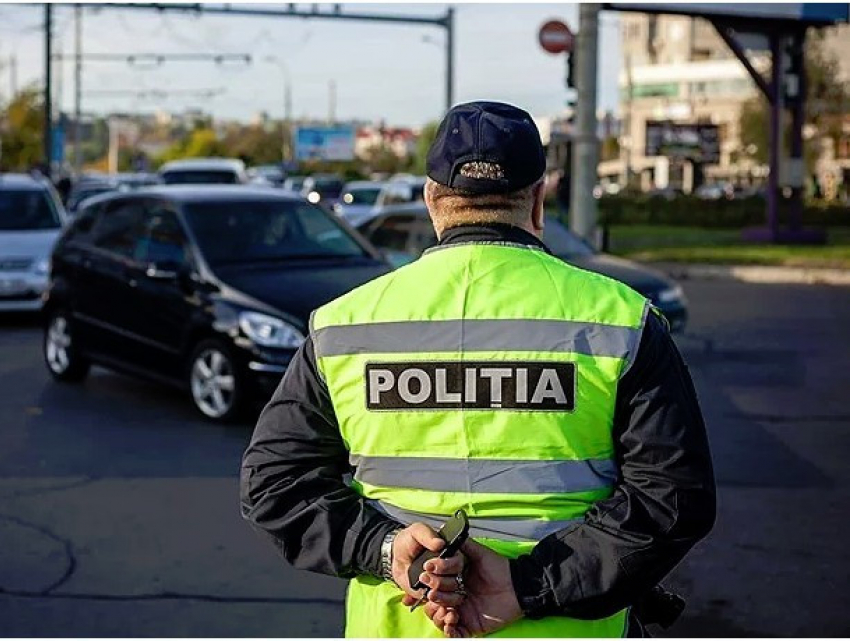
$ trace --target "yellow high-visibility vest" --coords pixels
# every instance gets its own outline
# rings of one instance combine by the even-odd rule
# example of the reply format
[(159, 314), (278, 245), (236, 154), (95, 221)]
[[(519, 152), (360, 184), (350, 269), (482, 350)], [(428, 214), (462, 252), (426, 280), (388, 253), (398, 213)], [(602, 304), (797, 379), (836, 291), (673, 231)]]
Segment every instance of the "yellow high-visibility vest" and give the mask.
[[(358, 288), (317, 310), (311, 320), (311, 331), (320, 372), (325, 378), (354, 472), (351, 485), (376, 508), (404, 524), (422, 521), (436, 528), (461, 507), (469, 514), (472, 538), (510, 558), (529, 552), (546, 535), (580, 522), (593, 504), (610, 496), (618, 476), (612, 433), (617, 383), (633, 361), (650, 305), (644, 297), (618, 281), (571, 266), (537, 248), (512, 243), (468, 243), (434, 248), (413, 263)], [(352, 581), (347, 595), (347, 637), (440, 637), (440, 633), (420, 610), (412, 613), (400, 603), (403, 593), (394, 583), (363, 575)], [(626, 611), (593, 622), (563, 617), (519, 620), (494, 636), (525, 637), (606, 637), (624, 635)]]

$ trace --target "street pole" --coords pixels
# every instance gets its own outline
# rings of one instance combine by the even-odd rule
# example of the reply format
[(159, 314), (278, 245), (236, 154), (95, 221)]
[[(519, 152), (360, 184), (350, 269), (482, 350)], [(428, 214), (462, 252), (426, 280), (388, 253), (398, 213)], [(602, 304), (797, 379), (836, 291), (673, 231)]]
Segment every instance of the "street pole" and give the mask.
[(75, 87), (73, 140), (74, 146), (73, 165), (74, 175), (79, 176), (81, 169), (81, 126), (80, 122), (81, 118), (82, 76), (82, 6), (75, 4)]
[(454, 103), (454, 8), (449, 7), (446, 17), (446, 111), (450, 110)]
[(51, 171), (52, 147), (52, 97), (51, 93), (52, 75), (52, 5), (47, 2), (44, 6), (44, 60), (45, 78), (43, 116), (44, 129), (43, 138), (43, 144), (44, 170), (49, 178)]
[(789, 227), (794, 231), (799, 231), (802, 225), (805, 167), (803, 129), (805, 124), (805, 105), (807, 90), (807, 83), (804, 54), (805, 48), (806, 31), (803, 29), (792, 38), (793, 43), (791, 65), (797, 77), (797, 87), (792, 103), (792, 125), (790, 145), (790, 157), (796, 173), (792, 186), (792, 197), (790, 205)]
[(628, 94), (627, 103), (627, 119), (628, 145), (625, 151), (625, 183), (624, 187), (627, 189), (632, 185), (632, 165), (634, 140), (633, 135), (633, 97), (634, 86), (633, 83), (632, 62), (631, 55), (626, 55), (627, 90)]
[(335, 80), (329, 80), (328, 111), (328, 124), (331, 125), (335, 123), (336, 119), (336, 85)]
[(570, 225), (575, 234), (593, 243), (597, 220), (596, 203), (593, 194), (593, 190), (597, 181), (598, 143), (596, 130), (598, 27), (598, 21), (600, 8), (600, 4), (581, 4), (579, 11), (579, 32), (577, 38), (577, 100), (575, 124), (573, 135), (572, 184), (570, 210)]
[(285, 141), (285, 149), (284, 160), (292, 162), (293, 157), (292, 122), (292, 98), (291, 81), (287, 73), (285, 80), (284, 111), (284, 121), (283, 134)]
[(781, 127), (783, 108), (783, 54), (784, 36), (775, 34), (770, 37), (772, 60), (769, 132), (770, 149), (769, 154), (769, 170), (767, 199), (768, 219), (768, 230), (770, 242), (775, 242), (778, 234), (779, 182), (781, 148), (782, 144)]
[(107, 121), (108, 129), (108, 173), (112, 175), (116, 174), (118, 170), (119, 148), (120, 143), (119, 138), (118, 123), (112, 117)]

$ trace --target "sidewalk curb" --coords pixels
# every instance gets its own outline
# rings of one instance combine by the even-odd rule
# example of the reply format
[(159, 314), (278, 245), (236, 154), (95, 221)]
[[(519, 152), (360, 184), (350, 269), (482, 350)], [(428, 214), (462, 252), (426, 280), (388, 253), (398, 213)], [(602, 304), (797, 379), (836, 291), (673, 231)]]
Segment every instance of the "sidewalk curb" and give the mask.
[(842, 269), (804, 268), (776, 266), (759, 266), (664, 263), (650, 263), (656, 268), (679, 280), (695, 279), (734, 280), (744, 282), (770, 284), (822, 284), (840, 286), (850, 286), (850, 270)]

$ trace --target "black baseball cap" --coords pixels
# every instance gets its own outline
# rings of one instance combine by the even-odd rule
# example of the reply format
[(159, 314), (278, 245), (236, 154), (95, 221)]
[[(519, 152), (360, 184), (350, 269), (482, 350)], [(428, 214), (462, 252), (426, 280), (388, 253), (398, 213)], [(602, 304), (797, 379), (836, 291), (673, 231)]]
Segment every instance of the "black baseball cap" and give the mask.
[[(435, 182), (461, 191), (479, 194), (512, 192), (532, 185), (543, 176), (546, 166), (546, 159), (539, 132), (531, 117), (526, 111), (505, 103), (484, 101), (478, 101), (458, 105), (449, 110), (439, 127), (427, 156), (425, 173)], [(460, 170), (463, 165), (472, 162), (485, 162), (499, 164), (505, 175), (497, 179), (474, 178), (461, 175)]]

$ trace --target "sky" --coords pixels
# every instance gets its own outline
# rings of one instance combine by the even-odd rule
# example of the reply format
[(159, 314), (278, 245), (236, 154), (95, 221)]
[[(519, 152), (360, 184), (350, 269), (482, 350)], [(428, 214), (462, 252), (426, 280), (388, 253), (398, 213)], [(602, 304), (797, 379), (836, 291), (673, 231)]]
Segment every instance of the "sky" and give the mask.
[[(417, 126), (440, 117), (445, 105), (445, 30), (432, 26), (325, 20), (170, 14), (150, 11), (86, 7), (83, 13), (83, 52), (88, 53), (232, 53), (252, 55), (252, 64), (173, 61), (158, 67), (141, 68), (122, 62), (86, 61), (83, 72), (83, 112), (203, 109), (218, 117), (248, 120), (263, 110), (275, 118), (283, 115), (283, 70), (280, 63), (266, 61), (271, 55), (285, 62), (291, 81), (293, 116), (327, 118), (331, 81), (336, 85), (336, 118), (384, 121), (388, 124)], [(579, 7), (575, 4), (455, 4), (455, 102), (490, 98), (515, 103), (538, 117), (562, 113), (569, 95), (564, 85), (565, 56), (545, 53), (536, 41), (539, 28), (547, 19), (561, 19), (577, 32)], [(0, 67), (14, 51), (18, 59), (18, 87), (41, 80), (43, 73), (43, 9), (38, 5), (0, 4)], [(615, 13), (602, 13), (600, 28), (599, 108), (616, 108), (620, 47), (619, 22)], [(380, 4), (342, 3), (342, 11), (438, 17), (445, 14), (448, 4)], [(55, 50), (68, 55), (73, 54), (74, 37), (73, 6), (54, 4)], [(57, 64), (55, 91), (60, 91), (62, 110), (73, 110), (73, 62)], [(174, 92), (168, 97), (109, 96), (104, 91), (166, 90)], [(8, 64), (0, 73), (0, 96), (9, 95)], [(193, 90), (225, 90), (212, 98), (186, 95)], [(319, 4), (320, 11), (331, 11), (332, 4)], [(298, 8), (308, 9), (311, 5), (299, 2)]]

